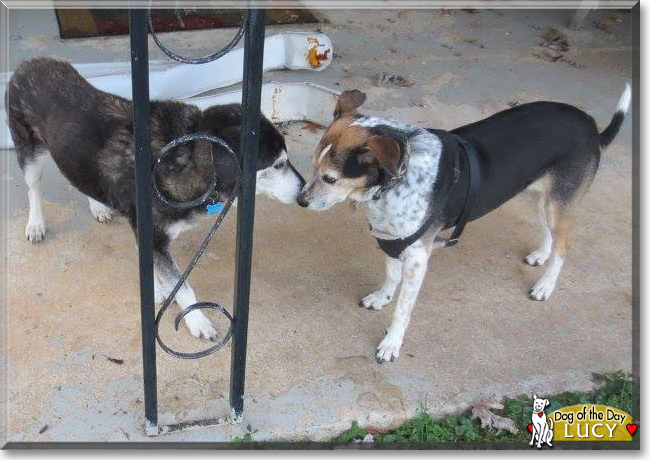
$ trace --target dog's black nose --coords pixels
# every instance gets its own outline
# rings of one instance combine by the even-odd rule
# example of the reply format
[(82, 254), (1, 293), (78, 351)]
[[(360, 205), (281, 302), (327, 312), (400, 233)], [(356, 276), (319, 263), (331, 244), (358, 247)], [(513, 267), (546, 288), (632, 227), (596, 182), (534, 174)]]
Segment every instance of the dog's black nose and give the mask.
[(305, 199), (303, 194), (302, 193), (298, 196), (297, 201), (298, 205), (305, 208), (309, 206), (309, 204)]

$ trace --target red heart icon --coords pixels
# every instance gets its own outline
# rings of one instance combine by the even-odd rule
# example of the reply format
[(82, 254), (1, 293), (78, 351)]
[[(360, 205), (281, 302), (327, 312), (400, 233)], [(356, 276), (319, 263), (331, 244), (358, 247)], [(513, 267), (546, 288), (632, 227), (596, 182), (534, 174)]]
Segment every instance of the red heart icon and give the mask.
[(530, 433), (534, 432), (533, 431), (533, 427), (532, 424), (528, 424), (528, 427), (527, 427)]
[(639, 426), (636, 424), (627, 424), (626, 427), (628, 431), (631, 435), (635, 435), (634, 434)]

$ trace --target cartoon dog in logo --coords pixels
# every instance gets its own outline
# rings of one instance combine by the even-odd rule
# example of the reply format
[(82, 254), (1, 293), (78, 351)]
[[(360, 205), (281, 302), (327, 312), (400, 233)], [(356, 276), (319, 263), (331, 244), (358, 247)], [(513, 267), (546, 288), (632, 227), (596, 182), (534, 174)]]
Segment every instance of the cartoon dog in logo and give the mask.
[(532, 438), (528, 445), (533, 446), (534, 442), (537, 441), (537, 448), (540, 449), (545, 442), (550, 447), (552, 447), (551, 442), (553, 438), (553, 420), (550, 418), (550, 427), (548, 423), (546, 415), (544, 412), (545, 408), (549, 405), (549, 401), (546, 399), (540, 399), (535, 395), (533, 395), (532, 431)]

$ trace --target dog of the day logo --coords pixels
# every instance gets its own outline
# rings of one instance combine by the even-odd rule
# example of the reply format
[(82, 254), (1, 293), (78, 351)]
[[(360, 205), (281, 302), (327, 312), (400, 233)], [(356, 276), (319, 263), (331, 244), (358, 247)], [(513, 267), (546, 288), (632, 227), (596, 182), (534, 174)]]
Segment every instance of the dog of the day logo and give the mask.
[(558, 409), (547, 415), (544, 410), (550, 403), (547, 399), (539, 398), (533, 394), (533, 409), (531, 417), (531, 422), (528, 426), (531, 436), (530, 446), (536, 446), (539, 450), (545, 444), (550, 447), (557, 441), (631, 441), (638, 428), (637, 424), (633, 423), (632, 416), (624, 411), (608, 406), (592, 404), (581, 404)]
[(528, 444), (532, 447), (534, 443), (539, 450), (544, 443), (551, 447), (554, 434), (553, 430), (554, 424), (553, 419), (546, 416), (545, 409), (550, 403), (547, 399), (538, 398), (536, 395), (533, 395), (533, 402), (532, 423), (527, 426), (532, 435), (531, 440)]

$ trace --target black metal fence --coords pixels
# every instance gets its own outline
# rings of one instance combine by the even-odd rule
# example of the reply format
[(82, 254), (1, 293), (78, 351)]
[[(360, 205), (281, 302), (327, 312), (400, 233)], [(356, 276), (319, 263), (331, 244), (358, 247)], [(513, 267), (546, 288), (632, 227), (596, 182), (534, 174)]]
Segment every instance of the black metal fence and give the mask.
[[(230, 404), (235, 421), (241, 417), (243, 410), (252, 250), (256, 178), (256, 161), (258, 153), (265, 22), (265, 11), (260, 8), (244, 11), (242, 27), (229, 45), (214, 54), (200, 58), (185, 58), (167, 50), (150, 29), (155, 42), (171, 58), (188, 63), (202, 63), (217, 59), (235, 46), (241, 37), (245, 36), (242, 99), (242, 128), (239, 163), (241, 174), (235, 191), (192, 262), (181, 278), (182, 283), (218, 227), (236, 194), (238, 198), (234, 303), (232, 315), (215, 303), (203, 302), (188, 307), (178, 314), (176, 324), (189, 311), (200, 308), (220, 309), (231, 321), (232, 341), (230, 391)], [(134, 118), (134, 137), (136, 157), (137, 234), (139, 250), (139, 263), (145, 420), (145, 430), (148, 436), (159, 434), (157, 394), (156, 339), (165, 351), (179, 358), (198, 358), (214, 352), (227, 343), (231, 333), (226, 334), (221, 343), (197, 354), (180, 354), (165, 346), (158, 336), (158, 322), (161, 314), (156, 315), (154, 300), (152, 201), (154, 195), (154, 167), (150, 141), (148, 47), (149, 14), (147, 9), (130, 10), (130, 29)], [(172, 142), (171, 146), (200, 137), (198, 132)], [(220, 139), (205, 135), (201, 137), (217, 143), (232, 152)], [(175, 288), (163, 306), (165, 309), (174, 298)], [(174, 426), (180, 428), (193, 424), (189, 422)]]

